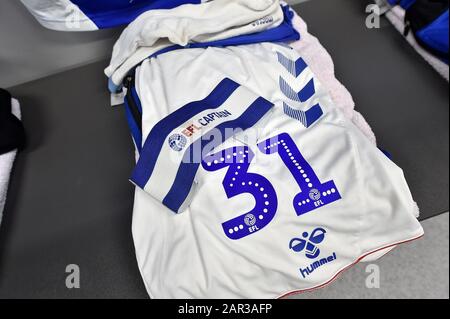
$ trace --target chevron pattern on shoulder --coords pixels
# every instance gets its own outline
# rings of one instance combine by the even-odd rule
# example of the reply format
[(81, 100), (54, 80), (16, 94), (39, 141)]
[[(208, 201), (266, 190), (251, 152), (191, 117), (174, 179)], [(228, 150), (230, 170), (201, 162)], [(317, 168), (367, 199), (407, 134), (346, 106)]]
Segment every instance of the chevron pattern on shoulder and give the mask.
[(310, 127), (313, 123), (317, 121), (323, 114), (322, 108), (321, 108), (319, 104), (312, 106), (309, 110), (305, 111), (295, 109), (291, 107), (285, 103), (283, 103), (283, 109), (285, 114), (290, 117), (301, 122), (306, 128)]
[(277, 51), (278, 60), (281, 65), (292, 75), (297, 78), (307, 67), (307, 65), (303, 59), (301, 57), (295, 61), (292, 60), (288, 58), (281, 53)]
[(283, 94), (288, 98), (294, 101), (299, 102), (305, 102), (309, 100), (315, 93), (315, 90), (314, 79), (312, 79), (298, 92), (295, 91), (287, 82), (284, 78), (280, 76), (279, 78), (279, 82), (280, 88)]
[[(279, 84), (281, 91), (289, 100), (302, 103), (306, 102), (313, 97), (316, 92), (314, 80), (313, 77), (300, 91), (296, 91), (283, 76), (279, 75)], [(283, 110), (286, 115), (302, 123), (304, 127), (308, 128), (314, 123), (323, 115), (323, 111), (320, 105), (316, 104), (306, 111), (299, 110), (291, 107), (287, 103), (283, 102)], [(306, 69), (308, 67), (304, 60), (301, 57), (294, 61), (294, 60), (288, 58), (280, 52), (277, 52), (278, 61), (294, 78), (298, 78)]]

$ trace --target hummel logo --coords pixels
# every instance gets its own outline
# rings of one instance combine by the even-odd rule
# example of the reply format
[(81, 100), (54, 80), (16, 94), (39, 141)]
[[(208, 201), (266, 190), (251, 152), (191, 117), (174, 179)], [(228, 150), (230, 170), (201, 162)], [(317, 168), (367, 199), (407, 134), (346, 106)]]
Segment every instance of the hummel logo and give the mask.
[(290, 241), (289, 246), (290, 249), (297, 253), (302, 252), (306, 247), (305, 256), (311, 259), (317, 258), (320, 254), (320, 249), (316, 245), (321, 243), (325, 239), (325, 235), (326, 231), (322, 228), (316, 228), (311, 234), (308, 239), (308, 232), (303, 232), (302, 237), (304, 238), (294, 238)]
[(301, 252), (305, 249), (305, 256), (310, 259), (315, 259), (310, 265), (305, 268), (299, 268), (300, 273), (304, 279), (305, 278), (313, 273), (317, 269), (323, 266), (336, 260), (337, 258), (335, 251), (330, 256), (326, 257), (318, 258), (322, 251), (316, 246), (324, 241), (326, 232), (325, 229), (319, 227), (319, 228), (314, 229), (310, 236), (307, 232), (303, 232), (302, 237), (304, 238), (294, 238), (290, 241), (289, 246), (290, 249), (297, 253)]

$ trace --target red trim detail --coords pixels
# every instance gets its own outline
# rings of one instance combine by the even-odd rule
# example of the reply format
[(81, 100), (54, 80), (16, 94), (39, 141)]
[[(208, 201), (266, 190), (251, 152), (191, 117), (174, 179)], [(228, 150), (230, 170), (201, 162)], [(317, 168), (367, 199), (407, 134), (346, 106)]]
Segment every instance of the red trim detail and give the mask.
[(382, 247), (370, 252), (363, 255), (356, 260), (356, 261), (337, 272), (331, 279), (324, 283), (314, 287), (301, 290), (296, 290), (289, 292), (286, 293), (276, 298), (277, 299), (279, 299), (293, 295), (299, 294), (303, 293), (308, 292), (322, 288), (330, 284), (337, 279), (339, 275), (340, 275), (347, 270), (357, 264), (363, 259), (369, 255), (388, 248), (413, 241), (418, 239), (424, 236), (423, 232), (420, 236), (410, 239), (392, 244)]

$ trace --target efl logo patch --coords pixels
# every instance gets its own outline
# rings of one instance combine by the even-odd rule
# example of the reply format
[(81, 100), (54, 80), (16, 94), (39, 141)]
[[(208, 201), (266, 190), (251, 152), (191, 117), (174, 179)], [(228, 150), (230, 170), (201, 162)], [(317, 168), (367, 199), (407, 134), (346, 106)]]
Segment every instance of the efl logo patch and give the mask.
[(310, 189), (309, 195), (310, 199), (314, 201), (316, 201), (320, 200), (321, 196), (320, 192), (316, 189), (312, 189), (311, 191)]
[(320, 227), (313, 230), (310, 235), (307, 231), (302, 233), (302, 238), (292, 238), (289, 244), (289, 248), (296, 253), (300, 253), (304, 251), (305, 256), (309, 259), (317, 259), (307, 267), (305, 268), (300, 268), (299, 270), (303, 278), (305, 278), (311, 274), (316, 269), (332, 261), (336, 260), (336, 253), (324, 258), (318, 259), (320, 257), (321, 251), (317, 246), (325, 240), (326, 230)]
[(186, 145), (187, 143), (187, 138), (182, 135), (178, 134), (174, 134), (170, 136), (168, 140), (169, 146), (174, 150), (178, 152), (182, 151)]

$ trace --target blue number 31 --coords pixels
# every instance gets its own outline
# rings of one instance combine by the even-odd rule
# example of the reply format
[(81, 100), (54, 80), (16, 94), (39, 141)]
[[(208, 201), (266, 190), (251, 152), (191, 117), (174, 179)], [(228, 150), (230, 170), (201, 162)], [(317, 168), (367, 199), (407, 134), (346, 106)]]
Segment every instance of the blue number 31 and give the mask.
[[(208, 171), (216, 171), (228, 167), (223, 183), (224, 189), (228, 198), (247, 193), (253, 196), (256, 203), (254, 208), (248, 212), (224, 222), (222, 226), (227, 237), (234, 240), (243, 238), (262, 229), (272, 221), (277, 211), (278, 205), (277, 193), (268, 179), (258, 174), (247, 172), (255, 155), (248, 146), (230, 148), (206, 157), (202, 162), (203, 168)], [(321, 183), (314, 171), (304, 158), (289, 134), (283, 133), (257, 144), (259, 150), (267, 155), (278, 154), (295, 179), (301, 191), (293, 198), (293, 206), (298, 216), (309, 212), (320, 207), (342, 199), (333, 181)]]

